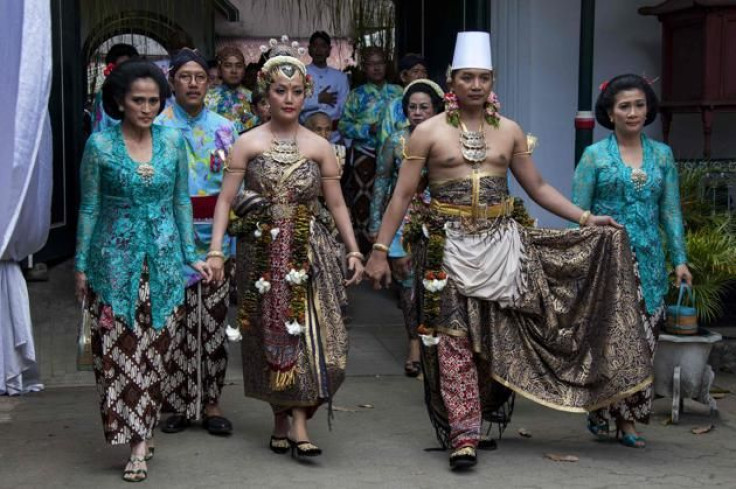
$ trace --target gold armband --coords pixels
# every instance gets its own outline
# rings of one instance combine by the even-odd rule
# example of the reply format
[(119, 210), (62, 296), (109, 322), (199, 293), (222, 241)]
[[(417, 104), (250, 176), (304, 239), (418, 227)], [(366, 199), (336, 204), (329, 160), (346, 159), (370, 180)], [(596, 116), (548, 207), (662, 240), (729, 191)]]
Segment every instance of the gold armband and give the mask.
[(245, 169), (237, 168), (231, 168), (230, 163), (231, 165), (231, 153), (228, 153), (224, 161), (223, 167), (223, 171), (227, 173), (245, 173)]
[(531, 155), (535, 149), (538, 143), (538, 138), (531, 134), (527, 134), (526, 137), (528, 150), (523, 152), (513, 153), (512, 158), (516, 156), (527, 155)]
[(428, 158), (421, 156), (412, 156), (407, 154), (406, 151), (406, 142), (404, 136), (400, 137), (400, 141), (402, 149), (402, 157), (403, 159), (408, 161), (415, 160), (425, 160)]

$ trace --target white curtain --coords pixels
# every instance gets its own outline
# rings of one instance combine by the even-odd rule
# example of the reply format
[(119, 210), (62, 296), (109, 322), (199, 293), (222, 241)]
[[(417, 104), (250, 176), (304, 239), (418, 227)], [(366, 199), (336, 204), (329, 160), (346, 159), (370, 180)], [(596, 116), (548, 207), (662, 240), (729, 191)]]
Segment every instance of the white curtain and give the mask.
[(0, 109), (5, 113), (0, 116), (0, 395), (7, 394), (12, 395), (43, 388), (38, 375), (32, 331), (27, 288), (18, 261), (40, 249), (47, 239), (50, 223), (52, 172), (52, 145), (50, 121), (47, 108), (51, 85), (52, 63), (50, 1), (46, 0), (0, 1), (0, 57), (3, 61), (3, 68), (0, 72)]

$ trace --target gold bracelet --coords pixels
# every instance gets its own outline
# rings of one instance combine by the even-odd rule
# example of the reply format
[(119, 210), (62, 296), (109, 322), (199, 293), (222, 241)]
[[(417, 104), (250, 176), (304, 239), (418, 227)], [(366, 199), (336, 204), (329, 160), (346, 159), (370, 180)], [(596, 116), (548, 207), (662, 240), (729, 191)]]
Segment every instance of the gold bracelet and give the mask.
[(376, 251), (380, 251), (383, 252), (388, 253), (389, 249), (390, 248), (386, 245), (379, 243), (375, 243), (372, 245), (372, 249)]
[(591, 214), (591, 212), (587, 210), (582, 213), (582, 214), (579, 220), (579, 224), (582, 228), (586, 224)]
[(353, 251), (346, 254), (346, 258), (350, 258), (354, 257), (358, 258), (362, 261), (366, 260), (365, 259), (365, 257), (361, 252), (357, 251)]
[(223, 260), (224, 261), (226, 257), (225, 258), (225, 254), (221, 251), (212, 250), (207, 253), (206, 257), (209, 258), (219, 258)]

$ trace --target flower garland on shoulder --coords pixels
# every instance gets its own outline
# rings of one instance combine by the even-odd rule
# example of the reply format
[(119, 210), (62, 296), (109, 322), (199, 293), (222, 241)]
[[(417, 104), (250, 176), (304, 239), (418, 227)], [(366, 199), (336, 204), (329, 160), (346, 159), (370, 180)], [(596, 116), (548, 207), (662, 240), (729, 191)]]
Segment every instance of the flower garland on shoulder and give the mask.
[[(444, 100), (446, 119), (448, 123), (455, 127), (460, 127), (460, 122), (459, 105), (457, 95), (453, 92), (449, 92), (444, 95)], [(495, 92), (491, 91), (485, 105), (485, 121), (494, 128), (498, 128), (500, 123), (500, 102)]]

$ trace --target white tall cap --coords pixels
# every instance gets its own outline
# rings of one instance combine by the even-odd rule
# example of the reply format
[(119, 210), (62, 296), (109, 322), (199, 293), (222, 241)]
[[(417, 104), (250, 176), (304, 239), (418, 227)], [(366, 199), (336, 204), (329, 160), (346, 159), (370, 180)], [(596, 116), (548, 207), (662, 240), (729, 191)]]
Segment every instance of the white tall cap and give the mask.
[(471, 69), (481, 69), (492, 70), (491, 40), (489, 32), (475, 31), (470, 31), (466, 32), (458, 32), (454, 54), (451, 69), (455, 70), (468, 68)]

